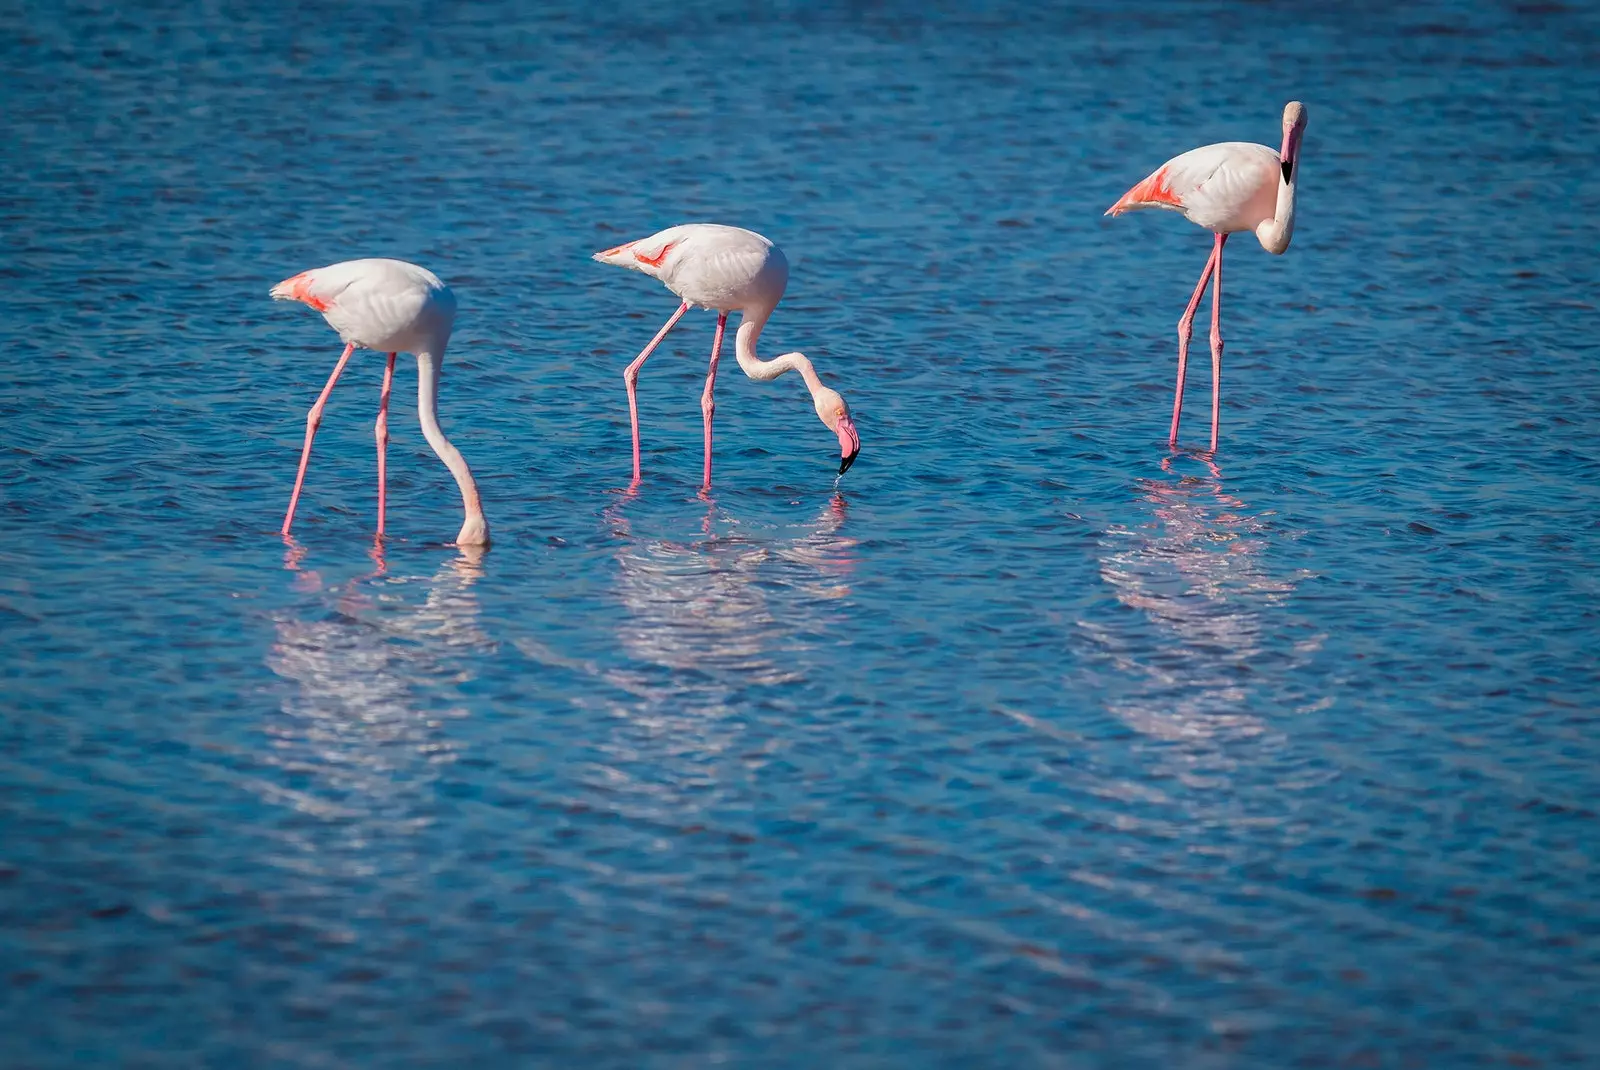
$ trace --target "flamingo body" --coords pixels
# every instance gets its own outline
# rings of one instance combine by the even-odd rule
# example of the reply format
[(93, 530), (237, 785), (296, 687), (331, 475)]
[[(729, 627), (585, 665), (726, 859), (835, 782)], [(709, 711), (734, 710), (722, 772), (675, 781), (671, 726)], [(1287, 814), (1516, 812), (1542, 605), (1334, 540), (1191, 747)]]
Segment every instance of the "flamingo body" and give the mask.
[(1176, 447), (1181, 414), (1188, 348), (1192, 335), (1194, 317), (1208, 282), (1214, 281), (1211, 336), (1212, 370), (1211, 452), (1217, 449), (1220, 420), (1221, 365), (1223, 344), (1220, 328), (1221, 263), (1224, 244), (1231, 233), (1252, 231), (1264, 249), (1276, 255), (1286, 252), (1293, 235), (1300, 147), (1307, 120), (1305, 107), (1293, 100), (1284, 108), (1282, 150), (1247, 142), (1218, 143), (1197, 148), (1170, 159), (1129, 190), (1105, 212), (1112, 217), (1128, 211), (1151, 208), (1181, 212), (1188, 220), (1213, 232), (1213, 247), (1192, 297), (1178, 325), (1179, 343), (1177, 382), (1168, 446)]
[(1251, 231), (1274, 217), (1282, 164), (1278, 152), (1264, 145), (1246, 142), (1228, 142), (1196, 148), (1171, 159), (1126, 193), (1106, 214), (1114, 216), (1133, 210), (1155, 208), (1179, 211), (1191, 222), (1216, 233)]
[(319, 311), (347, 347), (307, 418), (307, 429), (298, 472), (281, 533), (288, 537), (307, 469), (312, 443), (329, 395), (355, 348), (372, 349), (389, 354), (375, 429), (379, 470), (377, 535), (385, 531), (387, 413), (396, 355), (400, 352), (413, 352), (418, 362), (418, 415), (425, 438), (454, 476), (463, 497), (465, 519), (456, 543), (461, 546), (486, 546), (490, 540), (478, 490), (465, 460), (443, 433), (437, 421), (437, 397), (441, 364), (449, 339), (457, 306), (454, 295), (435, 274), (417, 265), (398, 260), (377, 258), (346, 261), (302, 272), (275, 285), (269, 292), (274, 299), (302, 302)]
[(781, 249), (764, 236), (745, 229), (717, 224), (689, 224), (672, 227), (640, 240), (597, 253), (593, 259), (639, 271), (661, 281), (669, 290), (694, 307), (724, 312), (775, 307), (784, 292), (788, 277), (788, 262)]
[(844, 399), (822, 383), (810, 359), (796, 351), (765, 361), (756, 356), (755, 344), (764, 326), (783, 295), (788, 279), (788, 263), (781, 249), (764, 236), (745, 229), (718, 224), (696, 223), (671, 227), (646, 237), (595, 253), (593, 260), (639, 271), (657, 279), (681, 299), (680, 307), (625, 371), (633, 436), (634, 483), (641, 479), (641, 455), (636, 386), (640, 367), (687, 310), (695, 306), (719, 313), (702, 404), (704, 427), (704, 486), (711, 483), (714, 385), (727, 317), (734, 310), (742, 314), (734, 345), (737, 362), (748, 377), (765, 382), (791, 370), (798, 372), (811, 395), (818, 418), (840, 441), (841, 475), (851, 466), (860, 450), (860, 440)]
[(449, 339), (457, 306), (453, 293), (435, 274), (417, 265), (394, 259), (373, 258), (347, 261), (303, 272), (275, 285), (269, 293), (274, 299), (300, 301), (319, 311), (346, 344), (382, 352), (424, 352), (438, 339)]

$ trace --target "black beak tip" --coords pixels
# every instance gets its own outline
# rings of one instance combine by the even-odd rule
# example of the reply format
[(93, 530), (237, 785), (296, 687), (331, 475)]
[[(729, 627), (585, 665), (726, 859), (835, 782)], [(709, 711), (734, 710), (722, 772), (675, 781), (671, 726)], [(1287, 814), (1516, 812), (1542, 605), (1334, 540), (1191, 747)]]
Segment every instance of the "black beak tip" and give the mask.
[(860, 452), (859, 447), (857, 450), (842, 458), (839, 469), (839, 474), (842, 475), (853, 465)]

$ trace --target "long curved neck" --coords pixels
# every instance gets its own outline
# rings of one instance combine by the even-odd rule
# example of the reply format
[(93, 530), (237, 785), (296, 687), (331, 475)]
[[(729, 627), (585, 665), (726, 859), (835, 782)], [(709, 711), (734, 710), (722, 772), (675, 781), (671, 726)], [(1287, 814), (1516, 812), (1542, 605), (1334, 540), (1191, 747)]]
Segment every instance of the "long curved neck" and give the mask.
[(799, 352), (786, 353), (765, 362), (756, 355), (756, 343), (770, 314), (769, 310), (746, 312), (736, 334), (735, 354), (739, 365), (749, 378), (761, 381), (770, 381), (789, 371), (798, 371), (814, 398), (823, 385), (810, 360)]
[[(462, 494), (465, 517), (460, 542), (487, 542), (487, 526), (478, 489), (465, 459), (443, 433), (437, 418), (437, 399), (442, 363), (440, 354), (420, 352), (416, 354), (418, 364), (418, 414), (422, 431), (430, 446), (452, 473)], [(479, 539), (470, 538), (471, 532), (480, 535)]]
[(1255, 232), (1263, 248), (1275, 255), (1280, 255), (1286, 251), (1292, 238), (1295, 215), (1295, 201), (1300, 165), (1299, 139), (1297, 135), (1286, 136), (1280, 158), (1287, 163), (1287, 174), (1280, 174), (1274, 216), (1258, 225)]
[(1295, 181), (1279, 181), (1276, 206), (1274, 217), (1261, 223), (1256, 229), (1256, 234), (1263, 248), (1276, 255), (1280, 255), (1286, 251), (1292, 238), (1295, 213)]

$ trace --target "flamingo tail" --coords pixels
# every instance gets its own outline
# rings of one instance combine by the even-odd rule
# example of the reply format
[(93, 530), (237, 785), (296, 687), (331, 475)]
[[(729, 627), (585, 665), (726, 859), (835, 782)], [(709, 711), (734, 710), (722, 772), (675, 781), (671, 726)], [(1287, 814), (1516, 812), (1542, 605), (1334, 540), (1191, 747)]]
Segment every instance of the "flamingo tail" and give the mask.
[(1106, 211), (1105, 215), (1116, 216), (1128, 211), (1149, 208), (1163, 208), (1176, 210), (1184, 208), (1182, 200), (1172, 191), (1166, 168), (1162, 167), (1134, 186)]
[(638, 269), (638, 263), (631, 250), (639, 242), (633, 241), (609, 249), (594, 253), (592, 259), (598, 262), (629, 268)]
[(306, 271), (279, 282), (269, 291), (272, 299), (296, 301), (302, 302), (320, 311), (325, 311), (329, 303), (313, 291), (317, 280), (315, 271)]

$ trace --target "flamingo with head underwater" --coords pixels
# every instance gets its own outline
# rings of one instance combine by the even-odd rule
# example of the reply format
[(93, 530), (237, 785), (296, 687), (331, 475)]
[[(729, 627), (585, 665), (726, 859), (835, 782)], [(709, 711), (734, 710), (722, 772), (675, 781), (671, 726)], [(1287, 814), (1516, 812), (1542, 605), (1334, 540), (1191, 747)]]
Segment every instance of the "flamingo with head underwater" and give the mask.
[(1211, 451), (1216, 452), (1220, 419), (1220, 391), (1223, 342), (1220, 331), (1221, 266), (1223, 246), (1230, 232), (1253, 231), (1266, 251), (1280, 255), (1288, 249), (1293, 232), (1301, 139), (1308, 120), (1304, 104), (1293, 100), (1283, 109), (1281, 153), (1261, 144), (1236, 142), (1215, 144), (1193, 149), (1168, 161), (1126, 193), (1105, 214), (1113, 216), (1135, 209), (1158, 208), (1182, 212), (1188, 220), (1214, 232), (1213, 247), (1192, 297), (1178, 325), (1179, 345), (1176, 394), (1168, 446), (1176, 446), (1182, 406), (1188, 348), (1192, 336), (1193, 320), (1209, 278), (1215, 277), (1210, 340), (1212, 359), (1212, 398)]
[(329, 395), (356, 347), (388, 352), (375, 432), (378, 468), (378, 536), (385, 534), (387, 411), (397, 352), (414, 352), (419, 366), (418, 413), (424, 437), (455, 478), (463, 498), (465, 518), (455, 543), (461, 547), (488, 546), (489, 534), (478, 490), (466, 461), (441, 430), (437, 416), (437, 397), (442, 361), (453, 324), (457, 304), (451, 291), (432, 272), (411, 263), (390, 259), (360, 259), (308, 270), (278, 283), (269, 293), (274, 299), (300, 301), (319, 311), (346, 344), (342, 355), (307, 418), (304, 446), (281, 534), (289, 535), (308, 465), (311, 448)]
[(711, 486), (714, 385), (728, 313), (737, 310), (743, 315), (734, 342), (739, 367), (752, 379), (767, 381), (793, 370), (800, 374), (812, 397), (817, 417), (839, 440), (841, 458), (839, 473), (845, 473), (861, 450), (859, 437), (844, 398), (822, 383), (811, 361), (801, 352), (792, 352), (764, 361), (756, 356), (756, 342), (785, 290), (789, 268), (783, 252), (767, 238), (748, 230), (717, 224), (700, 223), (675, 226), (647, 237), (593, 254), (595, 260), (636, 270), (658, 279), (680, 298), (680, 306), (624, 373), (632, 423), (634, 483), (642, 477), (636, 385), (640, 368), (686, 311), (697, 306), (718, 312), (708, 373), (701, 401), (704, 427), (704, 486)]

